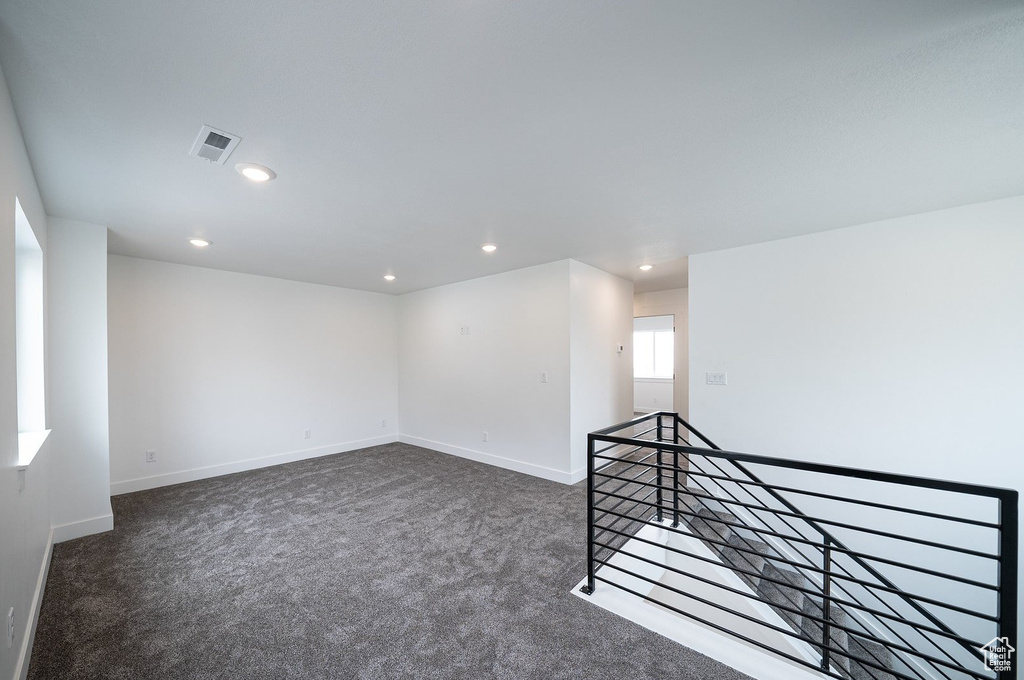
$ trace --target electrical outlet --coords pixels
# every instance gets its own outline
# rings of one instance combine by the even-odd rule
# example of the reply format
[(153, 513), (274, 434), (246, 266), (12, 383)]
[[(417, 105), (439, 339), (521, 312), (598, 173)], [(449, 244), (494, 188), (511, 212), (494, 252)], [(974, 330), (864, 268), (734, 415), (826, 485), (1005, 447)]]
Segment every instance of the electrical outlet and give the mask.
[(7, 648), (11, 648), (13, 646), (14, 634), (14, 609), (12, 606), (7, 613), (6, 630)]
[(546, 372), (541, 372), (541, 376), (540, 381), (542, 383), (548, 383), (548, 373)]
[(488, 433), (487, 431), (483, 431), (482, 436), (482, 441), (484, 442), (488, 442)]
[(155, 462), (156, 458), (156, 450), (146, 450), (146, 462), (149, 463)]
[(311, 429), (305, 429), (304, 432), (304, 439), (310, 439), (311, 437)]
[(460, 334), (464, 336), (470, 334), (470, 328), (468, 325), (464, 325), (460, 327)]
[(387, 420), (386, 418), (381, 420), (381, 426), (382, 428), (386, 428), (387, 426)]

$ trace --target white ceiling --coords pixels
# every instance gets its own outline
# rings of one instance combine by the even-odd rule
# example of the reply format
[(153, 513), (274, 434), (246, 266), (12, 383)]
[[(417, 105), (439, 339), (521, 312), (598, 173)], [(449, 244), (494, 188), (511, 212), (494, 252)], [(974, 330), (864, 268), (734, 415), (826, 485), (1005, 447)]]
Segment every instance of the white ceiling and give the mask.
[[(651, 2), (444, 0), (429, 2), (232, 0), (175, 2), (0, 0), (0, 55), (48, 213), (110, 226), (110, 252), (376, 291), (404, 292), (568, 257), (635, 280), (639, 291), (686, 285), (685, 255), (1024, 193), (1024, 3), (1013, 1), (923, 0), (724, 0)], [(224, 167), (186, 155), (203, 123), (244, 137)], [(241, 161), (266, 164), (280, 176), (267, 185), (252, 185), (232, 170)], [(215, 242), (204, 252), (186, 244), (196, 234)], [(491, 257), (478, 250), (488, 240), (501, 246)], [(658, 265), (647, 275), (635, 269), (644, 260)]]

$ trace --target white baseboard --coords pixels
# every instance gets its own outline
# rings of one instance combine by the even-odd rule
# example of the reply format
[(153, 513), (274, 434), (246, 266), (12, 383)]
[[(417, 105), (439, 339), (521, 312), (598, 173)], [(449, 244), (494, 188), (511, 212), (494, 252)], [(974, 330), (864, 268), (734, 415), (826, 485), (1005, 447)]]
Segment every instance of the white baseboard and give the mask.
[(51, 529), (44, 554), (31, 604), (30, 621), (20, 649), (14, 676), (17, 680), (25, 680), (27, 676), (31, 659), (31, 655), (48, 574), (51, 561), (54, 542), (54, 530)]
[(112, 530), (113, 526), (113, 514), (107, 514), (101, 516), (75, 522), (54, 526), (51, 534), (53, 543), (58, 543)]
[[(574, 475), (579, 473), (570, 473), (478, 451), (407, 435), (399, 434), (398, 441), (409, 444), (464, 458), (545, 479), (566, 484), (574, 484)], [(584, 470), (583, 476), (587, 475)]]
[(568, 484), (575, 484), (587, 478), (588, 472), (586, 468), (581, 468), (570, 473)]
[(399, 441), (398, 436), (393, 434), (378, 437), (275, 455), (192, 469), (111, 483), (110, 492), (112, 496), (214, 477), (229, 474), (257, 469), (345, 452)]

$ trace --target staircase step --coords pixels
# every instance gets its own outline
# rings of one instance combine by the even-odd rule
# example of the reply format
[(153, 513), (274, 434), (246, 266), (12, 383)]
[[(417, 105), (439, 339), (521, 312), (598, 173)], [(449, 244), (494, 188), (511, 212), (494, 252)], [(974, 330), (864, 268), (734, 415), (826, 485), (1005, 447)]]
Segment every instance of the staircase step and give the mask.
[[(801, 623), (800, 631), (814, 643), (820, 643), (823, 636), (823, 625), (810, 617), (823, 618), (822, 598), (814, 596), (806, 596), (802, 609), (805, 616)], [(831, 647), (848, 651), (849, 641), (847, 631), (832, 627), (830, 633)], [(831, 658), (831, 664), (845, 674), (849, 673), (850, 665), (850, 659), (840, 654), (834, 654)], [(848, 625), (848, 619), (846, 613), (840, 608), (833, 604), (830, 619), (831, 623), (839, 625)], [(819, 644), (815, 644), (816, 649), (820, 650)]]
[[(726, 566), (753, 572), (760, 574), (765, 562), (765, 555), (771, 550), (768, 545), (760, 541), (745, 538), (734, 533), (728, 540), (729, 547), (721, 547), (719, 554)], [(750, 587), (756, 591), (761, 577), (737, 572), (738, 576)], [(756, 553), (744, 552), (753, 549)]]
[(861, 638), (855, 635), (851, 635), (849, 640), (848, 651), (855, 658), (851, 661), (849, 671), (853, 680), (896, 680), (895, 676), (882, 670), (857, 663), (856, 659), (864, 659), (889, 668), (893, 667), (893, 660), (891, 652), (880, 644)]
[(705, 502), (716, 500), (712, 495), (698, 488), (687, 486), (687, 492), (680, 494), (680, 500), (685, 507), (692, 512), (696, 512), (707, 507)]
[[(761, 570), (762, 575), (778, 581), (789, 582), (790, 586), (763, 579), (758, 583), (757, 594), (770, 605), (780, 605), (802, 611), (805, 595), (797, 587), (808, 588), (809, 581), (797, 572), (786, 569), (780, 569), (768, 560)], [(776, 609), (778, 614), (797, 630), (801, 630), (803, 619), (802, 615), (780, 609)]]
[[(736, 517), (728, 513), (714, 511), (707, 508), (700, 508), (695, 513), (700, 517), (691, 517), (689, 523), (695, 533), (704, 538), (714, 541), (727, 541), (733, 534), (731, 527), (722, 522), (736, 522)], [(724, 546), (712, 545), (716, 553)]]

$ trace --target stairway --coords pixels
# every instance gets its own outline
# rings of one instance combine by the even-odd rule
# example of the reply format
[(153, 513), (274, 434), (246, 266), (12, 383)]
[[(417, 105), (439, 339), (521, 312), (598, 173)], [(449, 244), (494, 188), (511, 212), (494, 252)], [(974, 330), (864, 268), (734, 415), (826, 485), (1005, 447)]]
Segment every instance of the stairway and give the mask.
[[(811, 617), (823, 619), (823, 597), (811, 594), (821, 587), (804, 576), (793, 567), (781, 561), (782, 555), (768, 544), (757, 539), (754, 531), (731, 526), (725, 522), (743, 524), (742, 520), (727, 512), (709, 508), (716, 502), (705, 494), (697, 492), (684, 502), (696, 517), (687, 515), (685, 519), (691, 530), (730, 568), (797, 633), (801, 633), (805, 641), (820, 653), (823, 625)], [(887, 648), (854, 633), (832, 627), (830, 631), (831, 647), (849, 653), (851, 658), (832, 652), (831, 667), (845, 678), (853, 680), (895, 680), (896, 676), (860, 662), (865, 660), (891, 670), (894, 666), (892, 654)], [(841, 607), (832, 605), (829, 618), (831, 623), (852, 628), (858, 627)], [(789, 584), (776, 583), (764, 577)], [(812, 593), (803, 592), (798, 588), (805, 588)]]

